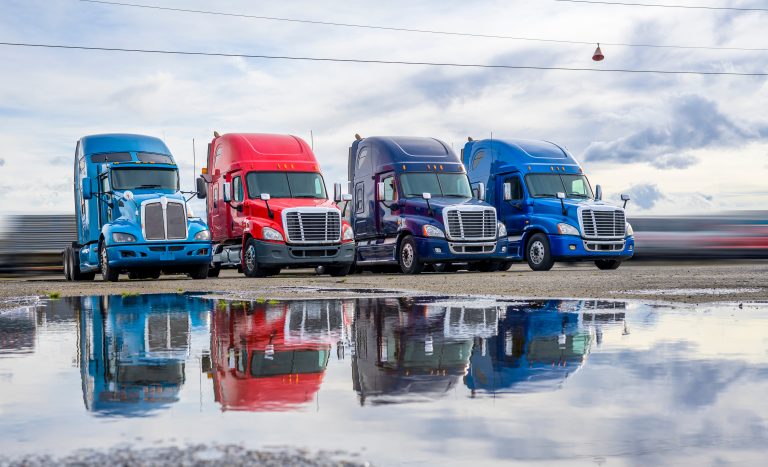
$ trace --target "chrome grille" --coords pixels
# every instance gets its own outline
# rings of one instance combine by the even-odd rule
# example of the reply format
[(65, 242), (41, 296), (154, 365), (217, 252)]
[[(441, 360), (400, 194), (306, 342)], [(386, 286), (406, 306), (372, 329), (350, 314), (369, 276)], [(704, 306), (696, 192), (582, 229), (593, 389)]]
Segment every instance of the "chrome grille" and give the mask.
[(284, 224), (287, 235), (287, 241), (291, 243), (313, 244), (322, 243), (338, 243), (341, 238), (341, 219), (340, 212), (336, 209), (316, 209), (302, 208), (304, 209), (288, 210), (284, 211)]
[(173, 240), (186, 239), (187, 235), (187, 223), (185, 207), (183, 203), (175, 202), (167, 202), (164, 210), (162, 202), (153, 201), (142, 205), (142, 223), (144, 236), (146, 240)]
[(621, 210), (600, 210), (584, 209), (581, 213), (581, 218), (584, 237), (589, 238), (624, 238), (626, 225), (624, 212)]
[(469, 209), (455, 208), (446, 210), (445, 217), (445, 222), (449, 239), (456, 240), (492, 240), (496, 238), (496, 232), (497, 225), (495, 209)]

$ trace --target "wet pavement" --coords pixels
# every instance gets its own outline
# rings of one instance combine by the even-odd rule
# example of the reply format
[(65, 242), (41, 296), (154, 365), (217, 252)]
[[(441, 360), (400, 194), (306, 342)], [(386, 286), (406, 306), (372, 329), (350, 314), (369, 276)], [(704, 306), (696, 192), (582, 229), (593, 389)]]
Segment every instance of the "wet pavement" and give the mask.
[(15, 458), (33, 453), (61, 456), (82, 448), (101, 449), (235, 443), (248, 449), (300, 449), (340, 453), (379, 465), (398, 464), (542, 463), (627, 465), (739, 463), (762, 464), (768, 449), (768, 303), (677, 305), (638, 301), (578, 300), (514, 301), (441, 297), (362, 297), (328, 300), (227, 300), (183, 294), (64, 298), (0, 311), (0, 455)]

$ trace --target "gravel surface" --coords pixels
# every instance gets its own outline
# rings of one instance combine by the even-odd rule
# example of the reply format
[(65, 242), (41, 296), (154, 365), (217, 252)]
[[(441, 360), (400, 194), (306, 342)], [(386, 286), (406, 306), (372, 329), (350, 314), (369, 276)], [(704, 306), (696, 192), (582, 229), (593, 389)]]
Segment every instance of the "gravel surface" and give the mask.
[(105, 451), (84, 450), (62, 457), (54, 457), (46, 455), (32, 455), (11, 459), (0, 457), (0, 467), (49, 467), (59, 466), (96, 467), (107, 466), (122, 467), (137, 466), (148, 467), (173, 465), (178, 466), (254, 466), (281, 467), (287, 465), (305, 467), (347, 467), (366, 466), (370, 464), (357, 460), (352, 460), (350, 455), (343, 453), (330, 453), (326, 452), (312, 453), (300, 450), (276, 451), (254, 451), (235, 445), (218, 446), (193, 445), (182, 448), (176, 447), (162, 447), (139, 449), (124, 447), (113, 448)]
[(99, 280), (88, 282), (67, 282), (56, 276), (0, 279), (0, 307), (7, 308), (18, 297), (43, 296), (63, 296), (207, 291), (269, 299), (335, 297), (347, 295), (381, 293), (389, 291), (394, 294), (486, 295), (521, 298), (635, 298), (694, 303), (722, 301), (768, 301), (768, 262), (753, 261), (741, 263), (693, 264), (631, 262), (614, 271), (600, 271), (590, 264), (559, 265), (549, 272), (533, 272), (525, 265), (516, 265), (506, 272), (484, 273), (426, 273), (415, 277), (400, 274), (368, 273), (352, 275), (342, 278), (315, 275), (312, 270), (288, 270), (275, 277), (262, 279), (249, 279), (233, 271), (223, 271), (220, 278), (195, 281), (182, 276), (164, 276), (159, 280), (132, 281), (125, 278), (116, 283), (106, 283)]

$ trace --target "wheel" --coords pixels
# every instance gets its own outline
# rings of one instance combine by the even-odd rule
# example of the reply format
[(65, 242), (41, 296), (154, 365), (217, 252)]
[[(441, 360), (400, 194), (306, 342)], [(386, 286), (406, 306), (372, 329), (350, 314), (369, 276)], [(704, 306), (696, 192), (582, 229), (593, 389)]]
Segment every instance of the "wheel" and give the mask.
[(546, 235), (541, 233), (538, 233), (533, 235), (526, 245), (526, 258), (530, 268), (535, 271), (546, 271), (551, 269), (554, 265), (554, 261), (551, 256), (550, 244)]
[(196, 280), (206, 279), (208, 277), (210, 265), (207, 263), (196, 267), (192, 269), (188, 272), (189, 277)]
[(433, 271), (437, 273), (442, 273), (446, 272), (447, 267), (447, 263), (433, 263), (432, 266)]
[(499, 267), (498, 266), (498, 271), (506, 271), (510, 269), (510, 268), (513, 264), (513, 262), (509, 261), (508, 262), (504, 262), (498, 263)]
[(157, 269), (155, 270), (151, 270), (147, 273), (146, 277), (150, 279), (155, 279), (155, 280), (159, 279), (159, 278), (161, 274), (161, 270)]
[(68, 256), (69, 268), (69, 274), (70, 280), (75, 281), (80, 281), (93, 280), (95, 277), (95, 272), (82, 273), (80, 270), (79, 250), (71, 247), (68, 247), (69, 252)]
[(326, 266), (325, 269), (328, 274), (332, 277), (340, 277), (345, 276), (349, 274), (353, 264), (349, 264), (333, 266)]
[(601, 270), (613, 270), (618, 269), (622, 262), (621, 260), (596, 260), (595, 265)]
[(242, 270), (246, 277), (265, 277), (266, 275), (265, 271), (259, 267), (256, 246), (256, 241), (251, 237), (247, 242), (243, 252), (243, 257), (241, 262)]
[(221, 269), (220, 265), (217, 267), (213, 266), (208, 268), (208, 277), (219, 277)]
[(263, 267), (260, 269), (264, 272), (264, 276), (272, 276), (279, 275), (281, 271), (282, 267)]
[(109, 267), (108, 260), (107, 250), (102, 241), (99, 246), (99, 263), (103, 281), (116, 282), (119, 280), (119, 270)]
[(482, 261), (484, 262), (477, 263), (476, 266), (476, 270), (482, 272), (494, 272), (498, 270), (499, 264), (500, 263), (489, 261)]
[(400, 270), (405, 274), (420, 274), (424, 268), (424, 264), (418, 257), (415, 239), (410, 235), (406, 235), (401, 241), (399, 249), (399, 262)]
[(321, 265), (315, 267), (315, 274), (317, 275), (321, 275), (325, 274), (326, 270), (326, 267)]
[(71, 256), (70, 247), (67, 247), (64, 251), (62, 256), (63, 264), (63, 268), (65, 280), (70, 281), (72, 280), (71, 275), (70, 254)]

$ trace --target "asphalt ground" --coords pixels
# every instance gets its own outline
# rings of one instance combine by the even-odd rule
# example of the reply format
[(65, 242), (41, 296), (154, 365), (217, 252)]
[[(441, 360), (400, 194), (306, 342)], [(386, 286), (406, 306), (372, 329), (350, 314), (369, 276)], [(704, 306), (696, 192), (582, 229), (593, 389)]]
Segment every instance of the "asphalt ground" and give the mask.
[(233, 270), (222, 271), (221, 277), (195, 281), (184, 276), (163, 276), (158, 280), (130, 280), (124, 275), (119, 282), (110, 283), (97, 280), (85, 282), (67, 282), (60, 276), (0, 278), (0, 307), (13, 306), (19, 297), (34, 297), (195, 292), (214, 292), (250, 298), (272, 299), (337, 297), (351, 295), (389, 294), (394, 295), (418, 294), (463, 296), (470, 295), (519, 298), (641, 299), (691, 303), (726, 301), (748, 302), (768, 300), (768, 261), (751, 261), (736, 263), (678, 263), (630, 262), (613, 271), (600, 271), (590, 263), (559, 264), (549, 272), (533, 272), (524, 264), (514, 265), (509, 271), (489, 273), (470, 272), (448, 273), (426, 273), (416, 276), (388, 273), (366, 273), (337, 278), (315, 274), (314, 270), (285, 270), (276, 277), (249, 279)]

